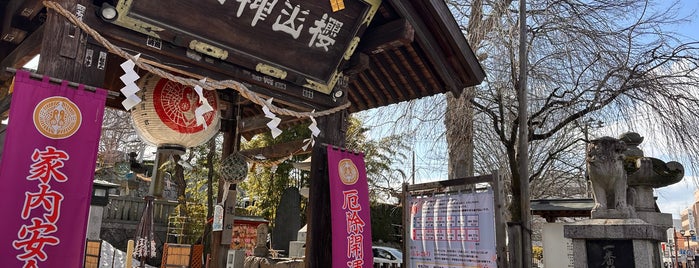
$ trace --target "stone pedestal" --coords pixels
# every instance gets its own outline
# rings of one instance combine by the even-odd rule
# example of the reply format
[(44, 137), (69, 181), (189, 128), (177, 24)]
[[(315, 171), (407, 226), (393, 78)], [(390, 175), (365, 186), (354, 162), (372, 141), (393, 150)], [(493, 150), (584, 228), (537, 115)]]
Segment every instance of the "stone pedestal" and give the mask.
[(102, 206), (91, 205), (89, 211), (87, 231), (87, 240), (100, 240), (100, 233), (102, 224), (103, 214), (104, 207)]
[(574, 268), (611, 267), (639, 268), (652, 267), (661, 267), (660, 242), (667, 240), (666, 228), (650, 224), (640, 219), (589, 219), (564, 226), (564, 237), (573, 239), (574, 263)]
[(636, 212), (639, 219), (640, 219), (652, 225), (658, 226), (666, 230), (673, 227), (672, 222), (672, 214), (668, 213), (650, 212), (643, 211), (639, 212)]

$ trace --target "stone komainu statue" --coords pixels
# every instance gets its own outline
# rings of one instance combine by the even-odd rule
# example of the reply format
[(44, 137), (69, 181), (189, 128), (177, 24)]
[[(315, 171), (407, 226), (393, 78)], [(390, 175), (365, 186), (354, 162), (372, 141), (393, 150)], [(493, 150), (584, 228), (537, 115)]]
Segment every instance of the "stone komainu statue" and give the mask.
[(610, 137), (603, 137), (589, 142), (587, 149), (586, 166), (587, 164), (587, 174), (592, 184), (593, 194), (595, 201), (595, 205), (592, 210), (594, 216), (594, 212), (605, 212), (612, 209), (616, 210), (625, 217), (629, 216), (633, 209), (627, 203), (627, 174), (624, 168), (624, 153), (626, 149), (626, 145), (623, 141)]

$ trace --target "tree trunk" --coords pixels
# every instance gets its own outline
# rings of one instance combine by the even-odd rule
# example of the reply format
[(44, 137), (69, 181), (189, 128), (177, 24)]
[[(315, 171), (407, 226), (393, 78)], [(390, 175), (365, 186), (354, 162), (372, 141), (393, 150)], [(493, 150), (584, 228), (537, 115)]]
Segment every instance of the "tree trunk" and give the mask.
[(473, 176), (474, 172), (473, 154), (474, 150), (473, 137), (473, 107), (469, 104), (473, 96), (474, 87), (465, 88), (463, 93), (456, 97), (452, 93), (447, 94), (447, 105), (445, 117), (446, 136), (449, 160), (448, 165), (448, 173), (449, 179), (463, 178)]
[[(446, 129), (446, 137), (448, 148), (448, 154), (449, 158), (448, 167), (449, 179), (453, 179), (473, 176), (474, 172), (473, 153), (474, 155), (473, 131), (474, 109), (471, 105), (475, 92), (475, 87), (467, 87), (458, 97), (449, 92), (446, 96), (447, 104), (444, 121)], [(486, 37), (496, 26), (501, 18), (508, 12), (507, 8), (512, 2), (512, 0), (508, 0), (497, 3), (490, 7), (484, 7), (483, 0), (472, 0), (465, 6), (470, 6), (470, 11), (466, 27), (467, 31), (467, 39), (469, 44), (477, 54), (480, 61), (486, 60), (487, 55), (479, 53), (479, 49)], [(455, 3), (455, 8), (467, 8), (464, 6), (459, 6), (460, 3)], [(486, 11), (491, 12), (486, 15)]]
[[(175, 168), (174, 176), (171, 177), (175, 182), (177, 186), (177, 192), (178, 204), (180, 205), (179, 216), (187, 217), (187, 202), (185, 193), (186, 189), (186, 182), (184, 176), (184, 168), (180, 165), (176, 163)], [(173, 160), (177, 163), (183, 158), (179, 155), (173, 155)]]

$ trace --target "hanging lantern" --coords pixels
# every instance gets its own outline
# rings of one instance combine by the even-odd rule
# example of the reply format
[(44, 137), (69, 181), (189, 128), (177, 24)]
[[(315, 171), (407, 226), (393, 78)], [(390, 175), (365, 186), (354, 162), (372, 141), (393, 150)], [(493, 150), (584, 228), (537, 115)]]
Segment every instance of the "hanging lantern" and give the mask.
[(183, 85), (149, 73), (137, 81), (141, 90), (138, 95), (143, 101), (132, 108), (131, 115), (137, 134), (146, 142), (160, 148), (179, 150), (183, 153), (186, 148), (200, 145), (206, 142), (218, 132), (220, 125), (220, 112), (218, 108), (218, 99), (216, 91), (204, 90), (203, 94), (213, 110), (203, 114), (205, 124), (197, 124), (195, 112), (199, 105), (199, 96), (192, 87)]
[[(226, 157), (222, 162), (220, 167), (219, 172), (224, 182), (224, 189), (229, 189), (230, 185), (235, 184), (241, 182), (246, 178), (248, 169), (247, 163), (244, 156), (238, 152), (236, 152)], [(223, 191), (223, 196), (219, 205), (222, 206), (225, 201), (227, 200), (228, 192), (227, 190)]]
[(228, 155), (222, 162), (219, 172), (221, 176), (225, 183), (232, 184), (236, 184), (243, 181), (246, 178), (248, 169), (247, 163), (244, 156), (238, 152)]

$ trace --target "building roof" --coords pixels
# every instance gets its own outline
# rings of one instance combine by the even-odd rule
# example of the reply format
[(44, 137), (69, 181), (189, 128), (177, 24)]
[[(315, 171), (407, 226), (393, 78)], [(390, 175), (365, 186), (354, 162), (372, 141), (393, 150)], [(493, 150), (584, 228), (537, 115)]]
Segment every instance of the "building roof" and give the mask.
[(549, 222), (554, 222), (557, 217), (590, 217), (590, 212), (594, 205), (594, 199), (540, 199), (538, 200), (531, 200), (530, 204), (531, 210), (533, 215), (538, 215), (544, 218)]

